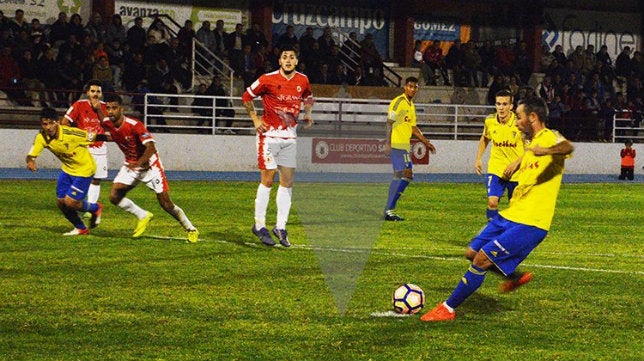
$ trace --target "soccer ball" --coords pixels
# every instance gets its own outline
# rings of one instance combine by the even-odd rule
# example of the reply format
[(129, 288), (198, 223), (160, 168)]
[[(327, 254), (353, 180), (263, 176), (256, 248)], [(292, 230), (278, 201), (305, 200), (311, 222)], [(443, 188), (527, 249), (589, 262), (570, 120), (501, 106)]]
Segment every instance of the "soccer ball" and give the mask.
[(419, 286), (412, 284), (404, 284), (396, 289), (392, 294), (393, 307), (396, 312), (402, 314), (413, 314), (418, 312), (425, 305), (425, 296), (423, 290)]

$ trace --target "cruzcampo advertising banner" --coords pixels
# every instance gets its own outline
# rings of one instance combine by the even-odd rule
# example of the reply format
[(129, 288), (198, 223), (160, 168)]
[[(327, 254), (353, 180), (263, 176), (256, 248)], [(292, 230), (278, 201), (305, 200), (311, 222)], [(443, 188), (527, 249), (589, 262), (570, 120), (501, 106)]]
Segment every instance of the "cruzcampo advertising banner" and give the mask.
[(308, 26), (313, 27), (315, 39), (321, 36), (325, 27), (337, 27), (345, 33), (356, 32), (359, 42), (368, 34), (372, 34), (378, 51), (383, 58), (387, 57), (389, 49), (389, 5), (382, 5), (383, 1), (369, 0), (356, 0), (339, 5), (330, 5), (310, 1), (292, 0), (281, 0), (273, 2), (273, 40), (277, 39), (281, 34), (285, 33), (287, 25), (293, 25), (296, 37), (300, 38)]

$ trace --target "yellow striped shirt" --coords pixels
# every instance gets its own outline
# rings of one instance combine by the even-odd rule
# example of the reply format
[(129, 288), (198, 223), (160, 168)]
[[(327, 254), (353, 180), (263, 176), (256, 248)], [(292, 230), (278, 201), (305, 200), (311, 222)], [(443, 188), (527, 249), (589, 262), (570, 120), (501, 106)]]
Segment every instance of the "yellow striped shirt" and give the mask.
[(87, 146), (93, 142), (89, 140), (88, 133), (84, 130), (77, 128), (59, 125), (58, 137), (53, 139), (48, 137), (43, 131), (36, 136), (28, 155), (32, 157), (38, 157), (45, 148), (49, 149), (62, 163), (61, 169), (66, 173), (73, 176), (88, 177), (94, 175), (96, 168), (95, 162)]

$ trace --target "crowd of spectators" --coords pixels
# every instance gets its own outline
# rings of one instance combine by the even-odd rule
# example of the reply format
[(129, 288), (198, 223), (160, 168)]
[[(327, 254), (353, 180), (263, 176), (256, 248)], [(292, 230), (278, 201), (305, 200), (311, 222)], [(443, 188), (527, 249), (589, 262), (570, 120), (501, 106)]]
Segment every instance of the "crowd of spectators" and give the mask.
[[(268, 42), (259, 25), (254, 23), (247, 29), (237, 23), (233, 32), (225, 32), (224, 20), (217, 20), (213, 29), (208, 21), (203, 21), (196, 32), (191, 20), (187, 20), (174, 37), (161, 19), (155, 19), (147, 29), (143, 25), (143, 18), (137, 17), (131, 27), (126, 29), (119, 14), (106, 18), (95, 12), (85, 24), (79, 14), (59, 13), (56, 21), (50, 25), (42, 25), (38, 19), (25, 20), (23, 10), (16, 10), (14, 18), (7, 18), (0, 10), (0, 88), (10, 100), (20, 105), (48, 105), (65, 108), (81, 94), (83, 85), (90, 79), (102, 80), (104, 92), (117, 91), (138, 94), (146, 92), (172, 93), (190, 90), (192, 77), (190, 66), (192, 54), (192, 38), (196, 38), (210, 50), (199, 56), (213, 62), (220, 71), (224, 65), (214, 60), (221, 59), (234, 70), (234, 74), (247, 86), (261, 74), (278, 68), (278, 49), (285, 46), (294, 47), (299, 54), (298, 70), (308, 75), (314, 84), (385, 85), (382, 74), (383, 63), (370, 33), (359, 41), (355, 32), (340, 44), (327, 27), (318, 38), (313, 36), (314, 29), (309, 27), (299, 39), (289, 25), (284, 34), (274, 34), (272, 43)], [(205, 75), (206, 69), (198, 66), (197, 71)], [(195, 90), (201, 85), (196, 83)]]
[(562, 47), (558, 44), (551, 53), (543, 47), (540, 68), (544, 76), (534, 91), (546, 101), (551, 111), (551, 126), (561, 130), (572, 139), (609, 141), (613, 131), (613, 117), (628, 119), (619, 125), (635, 128), (631, 133), (635, 136), (641, 122), (644, 109), (644, 88), (641, 84), (644, 80), (644, 59), (639, 51), (632, 52), (631, 47), (625, 46), (613, 62), (606, 45), (602, 45), (598, 51), (591, 43), (585, 49), (579, 45), (568, 55), (564, 54)]

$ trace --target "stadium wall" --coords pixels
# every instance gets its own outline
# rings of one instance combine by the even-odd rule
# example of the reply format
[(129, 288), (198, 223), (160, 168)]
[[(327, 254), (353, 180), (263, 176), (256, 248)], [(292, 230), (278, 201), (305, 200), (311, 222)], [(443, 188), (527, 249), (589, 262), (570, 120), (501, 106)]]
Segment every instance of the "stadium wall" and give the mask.
[[(185, 171), (256, 171), (255, 139), (253, 136), (155, 134), (158, 150), (166, 170)], [(619, 174), (620, 164), (619, 152), (624, 145), (617, 143), (576, 143), (576, 150), (572, 159), (567, 162), (567, 174)], [(472, 173), (478, 141), (464, 141), (436, 140), (437, 154), (430, 156), (430, 165), (416, 165), (415, 169), (417, 173)], [(298, 172), (378, 173), (386, 173), (391, 171), (389, 164), (328, 164), (312, 163), (312, 148), (313, 138), (300, 137), (298, 144)], [(0, 145), (0, 154), (3, 154), (0, 168), (25, 168), (25, 158), (37, 132), (33, 130), (0, 129), (0, 138), (4, 140)], [(123, 159), (123, 155), (114, 143), (109, 143), (109, 169), (114, 170), (119, 168)], [(49, 151), (44, 151), (37, 161), (39, 168), (59, 168), (59, 162)], [(640, 159), (635, 167), (642, 167)], [(483, 159), (487, 162), (488, 151)], [(644, 153), (644, 149), (637, 149), (640, 153)], [(636, 143), (635, 148), (641, 148)]]

